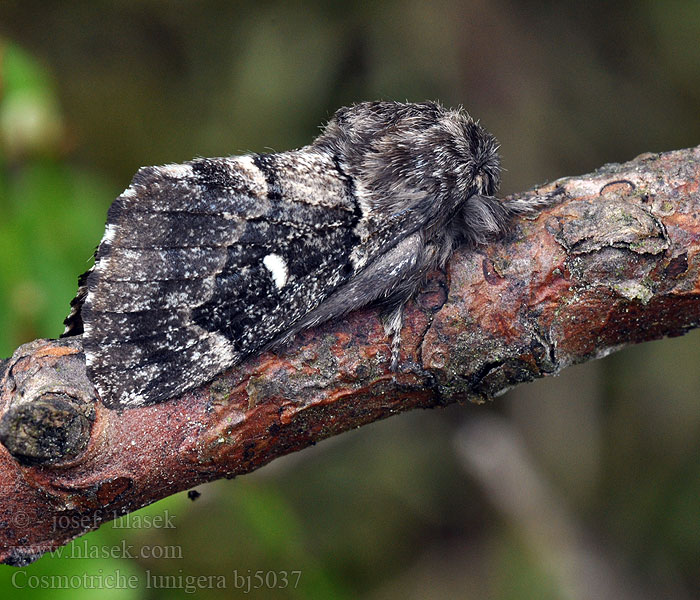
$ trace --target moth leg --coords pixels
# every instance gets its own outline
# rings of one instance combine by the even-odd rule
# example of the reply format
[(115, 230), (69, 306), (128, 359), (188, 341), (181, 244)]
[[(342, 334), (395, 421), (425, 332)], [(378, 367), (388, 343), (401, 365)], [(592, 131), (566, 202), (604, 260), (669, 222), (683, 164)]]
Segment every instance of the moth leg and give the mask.
[(404, 303), (402, 303), (382, 315), (383, 324), (386, 335), (391, 338), (391, 356), (390, 369), (395, 372), (398, 368), (401, 340), (401, 332), (403, 324)]

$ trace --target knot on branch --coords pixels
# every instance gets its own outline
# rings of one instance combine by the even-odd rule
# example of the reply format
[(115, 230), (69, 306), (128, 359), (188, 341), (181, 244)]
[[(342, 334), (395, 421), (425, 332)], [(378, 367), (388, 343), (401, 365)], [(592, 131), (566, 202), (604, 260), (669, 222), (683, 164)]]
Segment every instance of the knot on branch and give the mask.
[(0, 419), (0, 442), (17, 461), (24, 465), (60, 465), (75, 458), (88, 446), (95, 414), (94, 405), (95, 393), (85, 374), (85, 361), (79, 341), (73, 341), (69, 344), (38, 340), (18, 349), (4, 367), (2, 386), (3, 392), (2, 415)]

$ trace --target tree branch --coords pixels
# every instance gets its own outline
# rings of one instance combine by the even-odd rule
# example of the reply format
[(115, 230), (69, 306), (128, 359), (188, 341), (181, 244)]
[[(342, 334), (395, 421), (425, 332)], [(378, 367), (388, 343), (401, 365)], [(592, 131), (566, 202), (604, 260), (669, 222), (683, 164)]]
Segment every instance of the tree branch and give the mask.
[(80, 338), (36, 341), (20, 347), (9, 361), (0, 362), (0, 438), (5, 446), (0, 448), (0, 561), (22, 565), (113, 518), (200, 483), (249, 472), (274, 459), (341, 432), (413, 408), (427, 408), (465, 400), (484, 401), (519, 383), (557, 373), (567, 366), (605, 355), (627, 344), (682, 334), (700, 323), (700, 287), (698, 261), (700, 249), (700, 147), (696, 148), (657, 155), (646, 154), (628, 163), (608, 165), (586, 176), (563, 179), (518, 195), (550, 198), (553, 204), (536, 218), (518, 221), (511, 238), (473, 252), (457, 251), (445, 273), (434, 273), (406, 313), (399, 373), (389, 372), (390, 348), (375, 310), (356, 311), (343, 322), (330, 323), (300, 335), (291, 347), (275, 354), (267, 353), (227, 372), (195, 392), (155, 405), (116, 412), (103, 407), (86, 377)]

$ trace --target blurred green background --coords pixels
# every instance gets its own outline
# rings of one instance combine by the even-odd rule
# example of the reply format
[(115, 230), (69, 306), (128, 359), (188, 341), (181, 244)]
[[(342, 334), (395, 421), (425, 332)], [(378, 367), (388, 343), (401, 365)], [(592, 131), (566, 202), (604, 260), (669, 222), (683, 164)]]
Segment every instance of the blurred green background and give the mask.
[[(71, 1), (5, 0), (0, 5), (0, 357), (32, 338), (58, 336), (77, 282), (102, 234), (106, 210), (139, 166), (255, 151), (284, 150), (308, 143), (337, 107), (364, 99), (439, 100), (448, 105), (464, 104), (502, 143), (504, 194), (559, 177), (587, 172), (606, 162), (627, 160), (642, 152), (671, 150), (700, 144), (700, 4), (697, 0), (531, 3), (508, 0), (381, 2)], [(52, 575), (135, 576), (138, 585), (101, 590), (101, 598), (215, 598), (554, 598), (700, 598), (700, 335), (693, 333), (683, 338), (645, 344), (518, 389), (486, 406), (459, 406), (398, 416), (322, 443), (241, 478), (200, 487), (196, 503), (180, 493), (136, 514), (169, 516), (174, 528), (147, 527), (133, 520), (107, 526), (74, 542), (60, 557), (46, 557), (23, 570), (0, 566), (0, 585), (14, 597), (89, 598), (96, 592), (87, 585), (39, 578)], [(193, 583), (188, 576), (213, 576)]]

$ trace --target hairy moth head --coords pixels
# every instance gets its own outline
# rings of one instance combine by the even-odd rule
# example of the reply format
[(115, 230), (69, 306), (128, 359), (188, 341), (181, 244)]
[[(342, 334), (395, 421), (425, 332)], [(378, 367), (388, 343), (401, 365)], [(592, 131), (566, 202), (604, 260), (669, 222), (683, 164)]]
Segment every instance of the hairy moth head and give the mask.
[(430, 102), (414, 104), (390, 102), (366, 102), (337, 111), (313, 146), (338, 156), (340, 165), (355, 181), (358, 195), (369, 209), (390, 219), (406, 212), (413, 214), (415, 223), (429, 223), (431, 231), (440, 236), (447, 235), (456, 241), (480, 243), (501, 232), (506, 221), (506, 212), (492, 196), (497, 192), (500, 181), (500, 163), (497, 140), (461, 109), (447, 109), (436, 103)]

